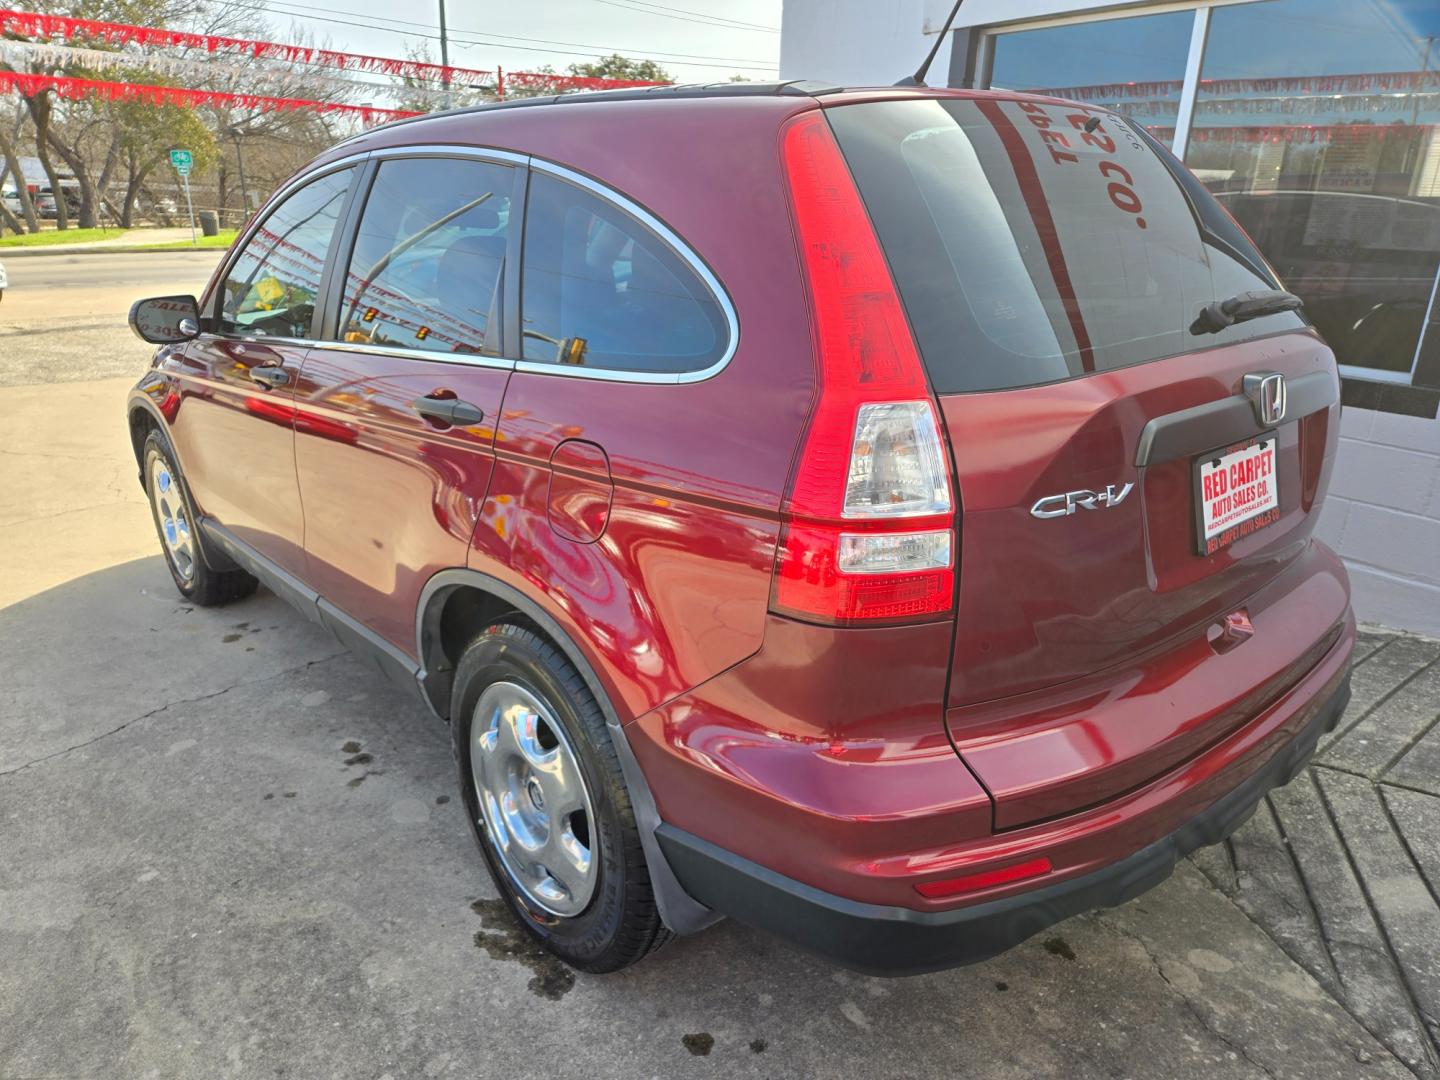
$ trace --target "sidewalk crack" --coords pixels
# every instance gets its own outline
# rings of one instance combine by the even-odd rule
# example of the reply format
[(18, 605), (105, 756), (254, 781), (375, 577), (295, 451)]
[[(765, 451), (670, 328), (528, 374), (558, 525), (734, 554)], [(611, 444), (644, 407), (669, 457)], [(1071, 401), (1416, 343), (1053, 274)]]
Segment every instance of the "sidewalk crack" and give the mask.
[(1234, 1041), (1215, 1025), (1189, 994), (1173, 982), (1166, 972), (1162, 961), (1141, 936), (1113, 923), (1105, 915), (1098, 915), (1097, 922), (1103, 927), (1113, 933), (1133, 941), (1142, 949), (1155, 972), (1162, 981), (1181, 1001), (1203, 1031), (1264, 1075), (1272, 1078), (1277, 1075), (1263, 1063), (1253, 1058), (1244, 1046)]
[(248, 687), (301, 671), (349, 655), (346, 650), (256, 679), (239, 682), (210, 693), (170, 702), (124, 722), (113, 728), (82, 742), (40, 757), (0, 772), (0, 777), (11, 776), (37, 765), (65, 756), (77, 750), (83, 749), (119, 733), (136, 724), (165, 712), (174, 707), (206, 701)]

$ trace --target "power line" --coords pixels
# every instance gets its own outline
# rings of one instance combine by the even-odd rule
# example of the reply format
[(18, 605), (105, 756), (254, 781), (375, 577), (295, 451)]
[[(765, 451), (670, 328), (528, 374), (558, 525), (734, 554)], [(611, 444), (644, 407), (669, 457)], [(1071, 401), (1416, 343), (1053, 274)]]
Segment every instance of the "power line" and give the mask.
[[(614, 53), (622, 53), (641, 59), (653, 59), (692, 66), (772, 71), (778, 66), (746, 58), (732, 58), (701, 54), (675, 53), (663, 50), (637, 50), (619, 47), (499, 34), (487, 34), (487, 40), (464, 35), (475, 32), (449, 30), (447, 36), (450, 42), (559, 55), (587, 56), (601, 58)], [(273, 0), (258, 5), (277, 14), (439, 41), (439, 34), (422, 32), (419, 28), (438, 29), (434, 24), (391, 19), (381, 16), (361, 16), (345, 10), (302, 3), (295, 0)], [(544, 44), (573, 46), (583, 50), (600, 49), (606, 52), (577, 51), (539, 47)], [(318, 11), (347, 16), (343, 19), (329, 18), (311, 13)], [(394, 26), (381, 26), (370, 20), (398, 24)], [(520, 45), (511, 42), (533, 42), (537, 45)], [(510, 40), (496, 41), (488, 38), (501, 38)]]
[(632, 6), (620, 0), (595, 0), (595, 2), (636, 13), (688, 22), (708, 27), (735, 30), (752, 29), (721, 22), (712, 21), (706, 17), (693, 17), (682, 15), (668, 14), (662, 11)]
[[(712, 20), (716, 24), (730, 27), (736, 29), (761, 31), (771, 33), (779, 33), (780, 29), (746, 21), (732, 19), (722, 16), (716, 16), (686, 8), (677, 8), (649, 2), (645, 0), (628, 0), (628, 5), (614, 4), (610, 6), (634, 6), (640, 8), (660, 9), (652, 13), (662, 17), (672, 17), (694, 16), (704, 20)], [(677, 12), (679, 16), (665, 15), (664, 12)], [(693, 19), (685, 19), (682, 21), (696, 21)], [(609, 2), (609, 0), (600, 0), (600, 2)]]

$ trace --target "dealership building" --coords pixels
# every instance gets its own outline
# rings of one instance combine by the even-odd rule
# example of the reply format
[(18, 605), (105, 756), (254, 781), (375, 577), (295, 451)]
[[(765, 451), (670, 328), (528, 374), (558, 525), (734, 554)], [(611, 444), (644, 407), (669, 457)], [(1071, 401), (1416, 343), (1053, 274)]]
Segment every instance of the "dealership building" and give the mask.
[[(1348, 562), (1360, 619), (1440, 635), (1440, 191), (1440, 0), (1197, 0), (1161, 3), (1098, 3), (1081, 0), (966, 0), (928, 75), (929, 85), (1035, 91), (1115, 110), (1142, 124), (1177, 154), (1243, 225), (1336, 351), (1342, 375), (1341, 448), (1318, 531)], [(784, 0), (780, 77), (857, 85), (889, 84), (914, 71), (949, 16), (952, 0)]]

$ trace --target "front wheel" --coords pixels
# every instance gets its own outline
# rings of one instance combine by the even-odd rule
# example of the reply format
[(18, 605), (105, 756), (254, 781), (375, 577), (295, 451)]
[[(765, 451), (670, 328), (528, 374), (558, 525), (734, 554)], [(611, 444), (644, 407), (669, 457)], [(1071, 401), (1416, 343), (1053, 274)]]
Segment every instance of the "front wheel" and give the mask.
[(178, 590), (186, 599), (200, 606), (217, 606), (251, 595), (258, 585), (257, 580), (244, 570), (215, 570), (206, 563), (201, 549), (197, 518), (167, 440), (158, 430), (152, 430), (144, 442), (142, 458), (146, 489), (167, 566)]
[(519, 922), (542, 946), (575, 968), (591, 972), (612, 972), (638, 961), (671, 937), (659, 918), (633, 812), (604, 716), (576, 669), (554, 645), (528, 626), (505, 622), (488, 628), (467, 648), (457, 667), (452, 700), (452, 722), (463, 797), (476, 838), (498, 889)]

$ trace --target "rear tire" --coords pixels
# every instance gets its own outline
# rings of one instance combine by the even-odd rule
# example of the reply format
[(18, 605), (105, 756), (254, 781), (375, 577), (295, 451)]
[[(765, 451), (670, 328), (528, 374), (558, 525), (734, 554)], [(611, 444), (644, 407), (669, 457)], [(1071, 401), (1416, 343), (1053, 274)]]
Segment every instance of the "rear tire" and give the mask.
[(215, 570), (207, 563), (202, 549), (198, 523), (188, 491), (168, 441), (159, 430), (152, 430), (146, 438), (142, 449), (142, 471), (162, 552), (177, 589), (186, 600), (203, 607), (223, 605), (251, 595), (258, 585), (257, 579), (242, 569)]
[(453, 689), (451, 718), (462, 793), (472, 828), (498, 890), (524, 929), (549, 951), (576, 969), (596, 973), (613, 972), (637, 962), (671, 938), (659, 917), (633, 810), (604, 715), (576, 669), (558, 648), (526, 624), (502, 623), (488, 627), (469, 645), (458, 664)]

